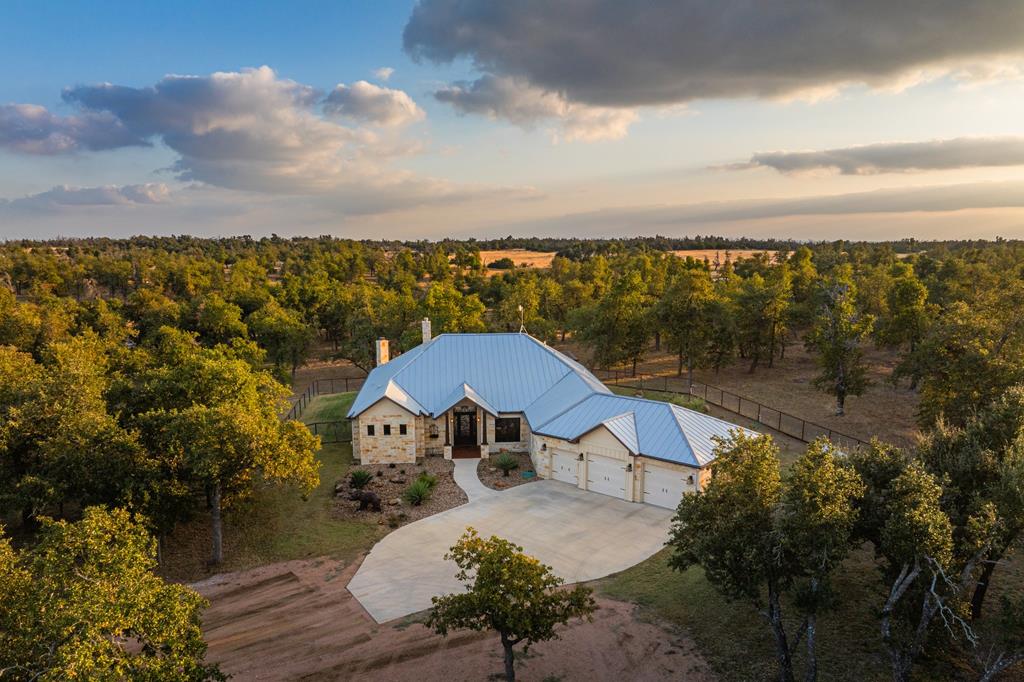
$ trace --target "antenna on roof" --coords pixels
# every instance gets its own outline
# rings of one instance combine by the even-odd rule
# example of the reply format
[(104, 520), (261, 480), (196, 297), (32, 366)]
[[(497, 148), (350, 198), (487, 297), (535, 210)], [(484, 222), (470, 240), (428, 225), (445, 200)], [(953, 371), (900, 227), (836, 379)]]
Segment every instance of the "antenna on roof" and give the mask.
[(523, 333), (526, 332), (524, 316), (525, 316), (524, 309), (521, 304), (516, 307), (520, 314), (521, 322), (519, 333)]

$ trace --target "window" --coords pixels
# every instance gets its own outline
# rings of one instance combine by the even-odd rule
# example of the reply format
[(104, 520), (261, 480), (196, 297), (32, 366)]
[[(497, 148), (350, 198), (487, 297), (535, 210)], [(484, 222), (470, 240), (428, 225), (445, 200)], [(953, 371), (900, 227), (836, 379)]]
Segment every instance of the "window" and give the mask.
[(371, 424), (367, 426), (367, 436), (374, 436), (375, 434), (375, 426)]
[(518, 442), (521, 440), (520, 435), (520, 418), (516, 417), (506, 418), (500, 417), (495, 419), (495, 442), (500, 443)]
[(399, 425), (399, 434), (402, 435), (407, 435), (407, 425), (403, 423)]
[(391, 428), (390, 424), (384, 424), (383, 427), (383, 436), (387, 436), (391, 435)]

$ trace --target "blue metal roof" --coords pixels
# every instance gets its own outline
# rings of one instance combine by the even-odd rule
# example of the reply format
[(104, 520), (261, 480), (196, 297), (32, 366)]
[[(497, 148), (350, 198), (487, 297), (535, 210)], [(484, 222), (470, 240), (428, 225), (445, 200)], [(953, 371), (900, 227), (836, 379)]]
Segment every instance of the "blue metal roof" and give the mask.
[(740, 428), (727, 422), (668, 403), (615, 395), (581, 364), (528, 335), (520, 333), (489, 333), (481, 334), (442, 334), (372, 370), (347, 415), (352, 419), (386, 396), (414, 414), (438, 416), (466, 397), (492, 414), (524, 412), (533, 432), (572, 441), (603, 424), (633, 453), (700, 467), (713, 459), (713, 436), (727, 437), (730, 430)]

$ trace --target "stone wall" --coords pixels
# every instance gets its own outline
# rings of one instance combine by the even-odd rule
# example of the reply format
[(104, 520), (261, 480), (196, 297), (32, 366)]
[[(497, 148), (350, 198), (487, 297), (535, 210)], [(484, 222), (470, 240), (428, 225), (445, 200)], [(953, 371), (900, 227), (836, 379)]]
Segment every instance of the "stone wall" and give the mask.
[[(415, 463), (418, 454), (422, 453), (423, 433), (423, 418), (416, 416), (385, 397), (357, 417), (359, 436), (357, 441), (354, 431), (353, 438), (354, 453), (362, 464), (391, 463)], [(368, 435), (368, 428), (371, 424), (374, 429), (374, 435)], [(390, 426), (390, 435), (384, 435), (385, 425)], [(400, 426), (406, 425), (406, 434), (402, 436)]]

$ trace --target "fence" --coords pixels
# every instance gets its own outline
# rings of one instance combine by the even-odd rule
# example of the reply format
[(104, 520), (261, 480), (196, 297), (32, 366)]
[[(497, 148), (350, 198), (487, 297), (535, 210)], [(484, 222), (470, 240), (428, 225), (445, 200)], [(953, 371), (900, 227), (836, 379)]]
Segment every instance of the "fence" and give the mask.
[(605, 383), (642, 390), (693, 396), (733, 413), (745, 417), (784, 434), (805, 442), (809, 442), (821, 436), (826, 436), (835, 444), (847, 449), (868, 444), (864, 440), (845, 434), (766, 405), (754, 400), (715, 386), (695, 381), (691, 385), (687, 379), (639, 373), (635, 376), (619, 370), (598, 370), (591, 371)]
[(352, 440), (350, 423), (347, 421), (317, 422), (309, 423), (305, 424), (314, 435), (320, 436), (322, 444), (337, 443), (346, 443)]
[(314, 397), (322, 395), (354, 391), (360, 389), (366, 379), (362, 377), (354, 378), (342, 378), (333, 378), (315, 379), (308, 385), (304, 392), (300, 394), (284, 417), (285, 420), (299, 419)]

